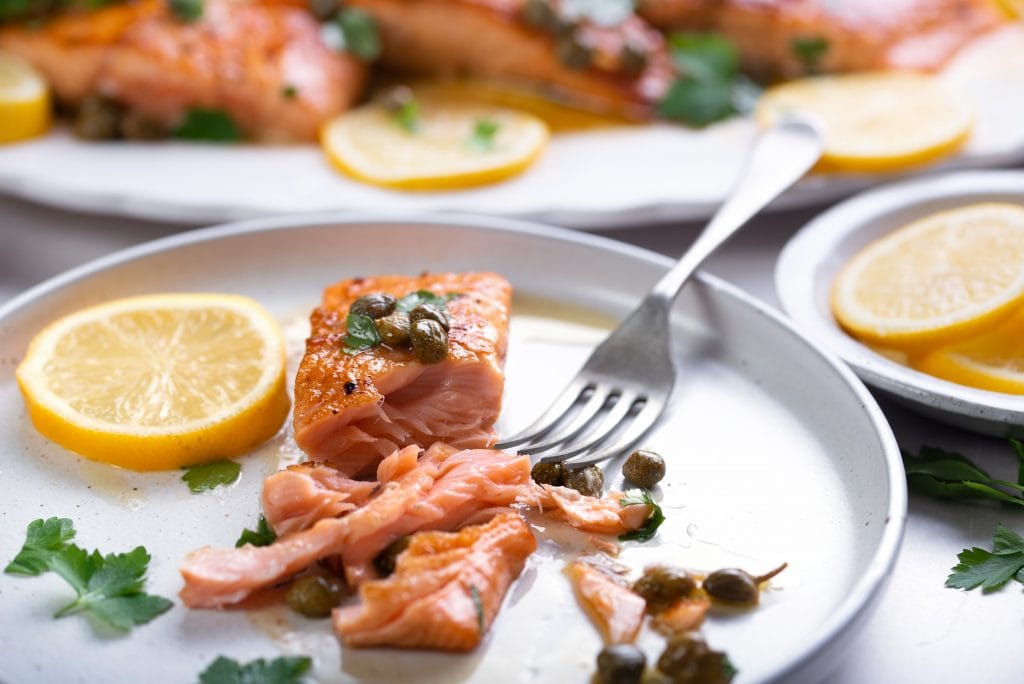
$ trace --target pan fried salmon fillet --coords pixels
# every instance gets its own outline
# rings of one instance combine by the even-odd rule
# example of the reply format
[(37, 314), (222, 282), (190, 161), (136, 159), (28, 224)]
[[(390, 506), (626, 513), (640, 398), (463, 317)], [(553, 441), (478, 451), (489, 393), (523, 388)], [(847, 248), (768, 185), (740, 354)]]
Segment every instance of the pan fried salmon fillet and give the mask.
[[(439, 440), (461, 449), (488, 447), (497, 440), (493, 428), (501, 407), (511, 290), (508, 281), (493, 273), (450, 273), (412, 277), (394, 275), (344, 280), (325, 289), (321, 306), (312, 312), (310, 336), (295, 381), (294, 423), (296, 442), (313, 460), (327, 462), (352, 477), (371, 474), (381, 459), (401, 447), (412, 444), (425, 447)], [(460, 294), (446, 305), (451, 324), (448, 355), (441, 363), (421, 364), (407, 350), (391, 349), (382, 345), (353, 354), (345, 353), (343, 344), (349, 307), (358, 298), (369, 293), (389, 293), (398, 298), (424, 289), (436, 295)]]
[[(670, 85), (673, 71), (662, 35), (632, 13), (608, 26), (582, 19), (570, 34), (530, 23), (526, 17), (527, 0), (350, 0), (349, 5), (360, 7), (372, 15), (380, 28), (384, 64), (413, 73), (448, 76), (469, 75), (530, 86), (561, 98), (603, 112), (636, 118), (648, 118), (652, 113), (652, 105), (660, 99)], [(570, 3), (554, 0), (553, 6), (557, 8)]]
[(141, 0), (83, 12), (67, 12), (38, 27), (9, 26), (0, 28), (0, 49), (20, 56), (41, 71), (59, 99), (73, 104), (92, 94), (101, 94), (170, 129), (176, 126), (190, 108), (222, 109), (250, 137), (262, 140), (315, 141), (321, 123), (350, 107), (361, 94), (367, 75), (366, 66), (350, 55), (332, 50), (321, 41), (319, 24), (306, 10), (283, 3), (239, 0), (204, 0), (202, 17), (194, 22), (183, 22), (172, 13), (166, 0)]
[(334, 609), (334, 626), (343, 643), (351, 647), (386, 646), (468, 652), (477, 646), (498, 613), (508, 588), (523, 570), (527, 558), (536, 548), (536, 540), (525, 522), (514, 511), (497, 515), (486, 524), (467, 527), (455, 533), (421, 532), (411, 538), (409, 547), (397, 557), (394, 574), (385, 579), (366, 582), (359, 589), (361, 604)]
[(638, 11), (654, 24), (665, 29), (715, 29), (733, 41), (739, 50), (745, 67), (754, 73), (795, 77), (806, 72), (806, 66), (794, 44), (806, 40), (820, 41), (824, 47), (816, 66), (822, 72), (841, 72), (888, 68), (936, 70), (973, 39), (1006, 21), (993, 0), (641, 0)]
[(646, 603), (643, 597), (628, 589), (601, 570), (588, 563), (577, 561), (570, 564), (566, 570), (572, 584), (577, 600), (600, 633), (606, 645), (634, 643), (641, 628), (646, 610)]

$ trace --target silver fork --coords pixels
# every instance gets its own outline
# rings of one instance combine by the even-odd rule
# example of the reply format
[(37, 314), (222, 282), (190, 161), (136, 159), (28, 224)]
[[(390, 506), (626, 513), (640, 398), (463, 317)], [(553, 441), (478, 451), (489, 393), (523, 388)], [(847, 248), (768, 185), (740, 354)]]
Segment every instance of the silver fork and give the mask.
[(697, 268), (744, 224), (801, 177), (816, 163), (822, 152), (822, 138), (817, 126), (807, 121), (791, 117), (762, 132), (755, 140), (739, 179), (728, 198), (676, 265), (657, 283), (633, 312), (596, 348), (575, 377), (540, 417), (516, 435), (497, 444), (499, 450), (519, 446), (518, 452), (533, 455), (557, 451), (540, 459), (544, 463), (573, 461), (567, 465), (578, 469), (617, 456), (637, 443), (655, 423), (669, 401), (676, 375), (672, 351), (669, 319), (673, 300)]

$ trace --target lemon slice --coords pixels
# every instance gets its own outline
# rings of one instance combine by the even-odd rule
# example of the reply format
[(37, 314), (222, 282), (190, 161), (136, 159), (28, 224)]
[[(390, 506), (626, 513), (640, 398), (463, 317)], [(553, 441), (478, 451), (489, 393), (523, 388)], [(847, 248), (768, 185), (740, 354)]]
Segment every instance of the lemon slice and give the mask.
[(1011, 19), (1018, 19), (1024, 17), (1024, 0), (997, 0), (997, 4), (1006, 16)]
[(272, 436), (281, 426), (290, 408), (284, 382), (284, 341), (275, 320), (256, 302), (244, 297), (215, 294), (164, 294), (121, 299), (82, 310), (53, 322), (33, 339), (16, 375), (32, 422), (44, 436), (88, 458), (138, 470), (170, 469), (242, 454)]
[(817, 77), (796, 80), (768, 89), (758, 103), (756, 114), (761, 125), (768, 125), (785, 113), (802, 113), (816, 118), (824, 127), (825, 147), (819, 167), (822, 171), (886, 172), (920, 165), (944, 157), (958, 150), (969, 138), (974, 122), (974, 109), (966, 97), (953, 91), (933, 76), (912, 72), (893, 71)]
[(364, 182), (394, 188), (427, 190), (465, 187), (490, 183), (516, 175), (528, 167), (543, 151), (549, 136), (546, 124), (533, 115), (501, 107), (457, 99), (428, 96), (416, 98), (417, 114), (403, 123), (384, 103), (373, 103), (348, 112), (327, 123), (321, 131), (321, 143), (330, 160), (344, 172)]
[(931, 352), (913, 361), (912, 366), (921, 371), (962, 385), (1004, 393), (1024, 394), (1024, 313), (1019, 312), (993, 331), (963, 343)]
[(1024, 206), (992, 203), (973, 205), (941, 212), (918, 220), (867, 246), (846, 265), (835, 281), (832, 292), (832, 311), (840, 324), (855, 335), (881, 346), (903, 349), (939, 346), (968, 338), (998, 325), (1024, 302)]
[(46, 131), (50, 122), (50, 106), (48, 89), (44, 80), (24, 61), (11, 55), (0, 53), (0, 143), (14, 142), (38, 136)]

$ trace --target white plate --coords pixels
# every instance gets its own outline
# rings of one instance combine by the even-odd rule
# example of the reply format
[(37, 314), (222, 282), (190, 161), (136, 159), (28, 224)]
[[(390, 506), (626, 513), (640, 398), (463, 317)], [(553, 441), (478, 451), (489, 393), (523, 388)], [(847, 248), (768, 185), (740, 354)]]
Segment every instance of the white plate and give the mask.
[[(493, 186), (452, 192), (395, 192), (357, 183), (334, 171), (316, 146), (277, 147), (80, 142), (61, 130), (36, 141), (0, 148), (0, 191), (69, 209), (194, 224), (289, 213), (334, 210), (359, 210), (420, 213), (427, 211), (465, 211), (538, 219), (558, 225), (592, 228), (634, 226), (644, 223), (709, 217), (725, 197), (743, 161), (754, 127), (750, 120), (736, 119), (701, 131), (665, 124), (604, 129), (556, 136), (542, 160), (522, 176)], [(964, 152), (945, 166), (968, 167), (1004, 165), (1024, 158), (1024, 29), (1011, 30), (988, 37), (960, 55), (943, 75), (976, 103), (979, 114), (976, 133)], [(875, 177), (831, 177), (810, 178), (782, 198), (776, 207), (804, 205), (826, 201), (870, 186)]]
[[(85, 305), (123, 295), (168, 290), (226, 290), (256, 297), (284, 322), (291, 345), (301, 351), (303, 321), (326, 283), (358, 274), (457, 269), (492, 269), (507, 274), (521, 295), (513, 321), (503, 426), (520, 425), (560, 390), (599, 332), (590, 327), (589, 343), (555, 320), (539, 325), (521, 305), (536, 296), (621, 317), (667, 266), (665, 258), (609, 241), (541, 226), (491, 219), (450, 217), (429, 222), (332, 216), (309, 219), (266, 220), (186, 234), (120, 253), (46, 283), (0, 309), (0, 461), (5, 493), (0, 502), (0, 562), (14, 556), (30, 519), (51, 516), (73, 517), (81, 544), (111, 552), (145, 544), (153, 555), (148, 590), (173, 598), (182, 584), (175, 567), (187, 552), (201, 545), (229, 546), (256, 519), (260, 479), (298, 455), (287, 431), (244, 461), (241, 482), (226, 491), (190, 496), (178, 473), (135, 474), (80, 460), (39, 436), (31, 427), (11, 376), (31, 334), (53, 318)], [(620, 559), (636, 567), (658, 560), (706, 571), (726, 565), (765, 570), (784, 560), (790, 563), (756, 611), (711, 619), (706, 629), (710, 644), (727, 650), (741, 671), (739, 681), (817, 681), (836, 663), (845, 643), (878, 601), (897, 552), (905, 518), (906, 492), (896, 444), (879, 409), (853, 374), (795, 333), (781, 318), (722, 282), (707, 277), (688, 289), (678, 304), (675, 331), (681, 378), (667, 417), (645, 443), (667, 455), (669, 474), (660, 491), (668, 520), (654, 542), (627, 548)], [(0, 576), (0, 680), (14, 684), (42, 681), (190, 682), (219, 653), (241, 660), (296, 652), (313, 655), (317, 680), (528, 682), (585, 682), (600, 646), (597, 634), (577, 607), (551, 541), (542, 541), (483, 645), (472, 655), (450, 655), (371, 650), (341, 652), (327, 621), (306, 621), (277, 606), (252, 613), (185, 610), (181, 605), (123, 638), (100, 638), (83, 617), (54, 620), (49, 616), (69, 595), (59, 579)], [(660, 638), (646, 633), (643, 643), (653, 656), (660, 652)]]
[(1002, 437), (1018, 433), (1024, 424), (1024, 397), (966, 387), (921, 373), (870, 350), (840, 329), (831, 314), (828, 299), (831, 285), (840, 268), (858, 251), (873, 240), (916, 219), (941, 210), (986, 201), (1024, 203), (1024, 171), (989, 171), (960, 173), (894, 184), (860, 194), (817, 216), (791, 239), (780, 255), (775, 271), (776, 291), (783, 307), (800, 329), (848, 362), (864, 381), (927, 416), (967, 429)]

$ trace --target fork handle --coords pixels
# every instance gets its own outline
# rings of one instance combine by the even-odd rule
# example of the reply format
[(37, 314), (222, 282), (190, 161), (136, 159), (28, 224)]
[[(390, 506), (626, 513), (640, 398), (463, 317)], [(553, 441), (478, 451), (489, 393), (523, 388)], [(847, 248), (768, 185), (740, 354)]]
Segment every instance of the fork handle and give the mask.
[(690, 277), (711, 254), (754, 216), (803, 176), (820, 158), (823, 147), (822, 135), (816, 126), (805, 120), (788, 117), (758, 135), (747, 158), (740, 176), (728, 198), (697, 238), (676, 264), (651, 290), (647, 298), (665, 306), (669, 306)]

